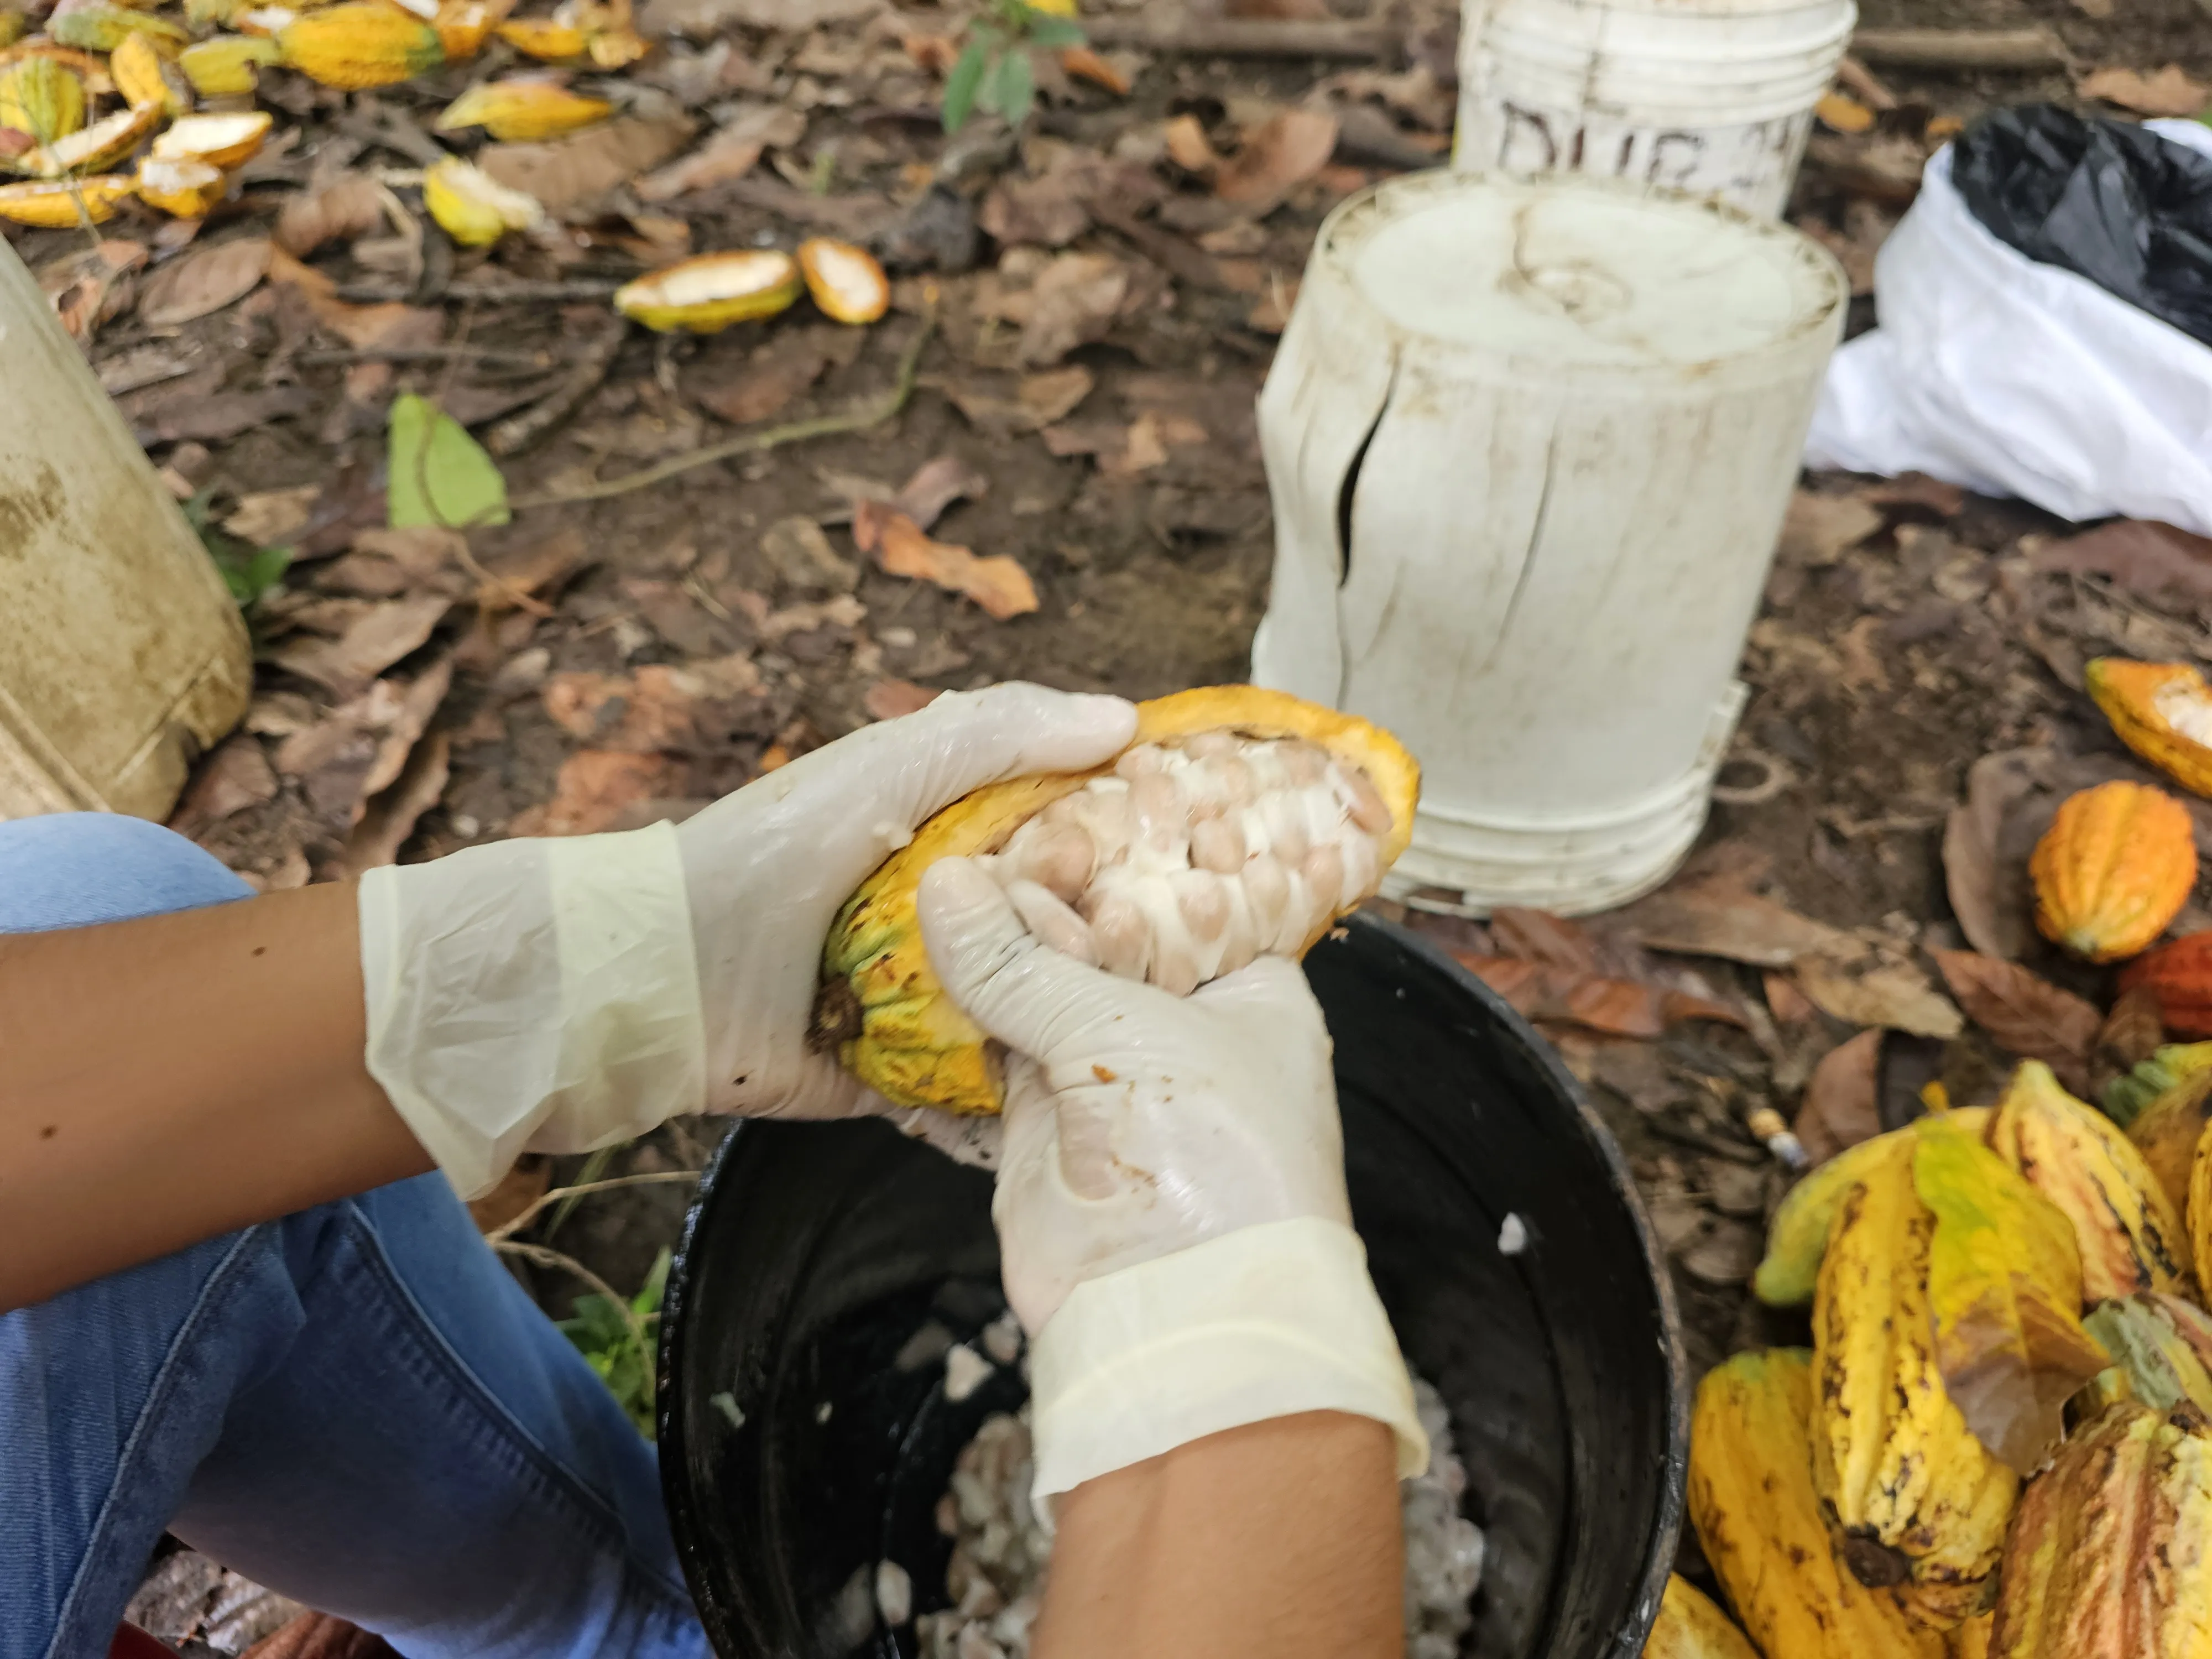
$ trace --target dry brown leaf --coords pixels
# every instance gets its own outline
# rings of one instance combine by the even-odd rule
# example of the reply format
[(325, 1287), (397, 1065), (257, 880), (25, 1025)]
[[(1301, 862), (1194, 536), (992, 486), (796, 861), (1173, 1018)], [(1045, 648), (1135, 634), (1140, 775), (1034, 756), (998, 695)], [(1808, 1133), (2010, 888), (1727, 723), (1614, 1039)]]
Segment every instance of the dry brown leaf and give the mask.
[(2153, 117), (2192, 117), (2203, 114), (2212, 103), (2212, 88), (2200, 82), (2175, 64), (2149, 73), (2118, 67), (2095, 70), (2081, 82), (2081, 94), (2108, 102), (2138, 114)]
[(278, 218), (273, 238), (277, 247), (295, 258), (303, 258), (331, 240), (353, 240), (381, 228), (385, 222), (385, 187), (364, 173), (344, 173), (319, 187), (289, 196)]
[(949, 72), (960, 56), (962, 49), (959, 40), (952, 36), (915, 32), (907, 33), (901, 41), (902, 47), (916, 67), (941, 77)]
[(476, 602), (488, 615), (506, 609), (525, 609), (532, 599), (562, 583), (592, 560), (580, 530), (570, 526), (520, 547), (482, 560), (479, 564), (489, 579), (477, 589)]
[(2038, 756), (2034, 750), (1997, 750), (1978, 760), (1969, 770), (1966, 801), (1953, 810), (1947, 823), (1942, 851), (1948, 892), (1953, 911), (1969, 942), (1983, 955), (2008, 960), (2020, 957), (2034, 942), (2033, 899), (2025, 863), (2033, 838), (2023, 839), (2021, 807), (2037, 794)]
[(2101, 1098), (2107, 1085), (2149, 1058), (2166, 1040), (2160, 999), (2154, 987), (2138, 984), (2121, 993), (2105, 1018), (2092, 1052), (2089, 1083), (2094, 1100)]
[(667, 201), (750, 173), (764, 150), (788, 149), (802, 141), (807, 126), (804, 112), (782, 105), (741, 104), (703, 144), (672, 163), (638, 179), (632, 189), (641, 200), (654, 203)]
[(1236, 154), (1219, 169), (1215, 180), (1216, 197), (1259, 216), (1276, 206), (1297, 186), (1316, 175), (1328, 164), (1336, 145), (1338, 125), (1335, 117), (1323, 111), (1294, 108), (1283, 110), (1246, 136)]
[(425, 644), (453, 602), (444, 595), (422, 595), (374, 605), (335, 640), (289, 641), (274, 652), (272, 659), (283, 668), (323, 684), (343, 700), (360, 695), (382, 671)]
[(268, 251), (268, 281), (293, 290), (302, 298), (317, 323), (358, 350), (421, 349), (436, 345), (443, 335), (443, 317), (437, 311), (393, 302), (361, 306), (338, 299), (332, 278), (273, 246)]
[(1791, 497), (1780, 536), (1777, 556), (1790, 563), (1816, 568), (1835, 563), (1844, 554), (1883, 528), (1883, 515), (1861, 495), (1822, 494), (1799, 489)]
[(2088, 1088), (2088, 1060), (2102, 1024), (2102, 1018), (2092, 1005), (2008, 960), (1971, 952), (1938, 950), (1933, 953), (1943, 978), (1966, 1013), (2002, 1047), (2019, 1058), (2045, 1060), (2069, 1091), (2080, 1095)]
[(978, 303), (986, 313), (1021, 326), (1016, 354), (1022, 362), (1036, 368), (1056, 362), (1069, 351), (1104, 334), (1130, 295), (1130, 272), (1126, 264), (1109, 255), (1093, 252), (1066, 252), (1054, 257), (1029, 287), (999, 292)]
[(989, 491), (989, 478), (960, 457), (944, 453), (924, 462), (900, 489), (890, 505), (908, 516), (919, 529), (927, 532), (954, 501), (963, 499), (981, 499)]
[(720, 363), (703, 367), (684, 380), (685, 392), (721, 420), (740, 426), (773, 418), (818, 379), (831, 362), (830, 353), (810, 330), (779, 333), (751, 352), (741, 364)]
[(230, 815), (272, 799), (280, 787), (259, 740), (243, 733), (223, 743), (199, 764), (184, 796), (168, 822), (168, 827), (187, 838), (196, 839)]
[(1765, 968), (1782, 968), (1812, 952), (1837, 952), (1849, 936), (1754, 892), (1740, 880), (1725, 877), (1666, 887), (1619, 912), (1617, 920), (1644, 948), (1718, 957)]
[(1060, 421), (1085, 398), (1096, 383), (1091, 370), (1080, 365), (1069, 366), (1021, 377), (1009, 392), (998, 382), (967, 381), (947, 383), (943, 392), (979, 430), (994, 436), (1035, 430)]
[(1052, 247), (1062, 247), (1084, 234), (1091, 225), (1091, 215), (1078, 187), (1080, 179), (1068, 171), (1054, 171), (1038, 178), (1003, 179), (990, 189), (977, 213), (978, 226), (1001, 245), (1025, 244)]
[(138, 307), (139, 316), (148, 327), (167, 328), (210, 314), (237, 301), (258, 285), (270, 267), (271, 244), (266, 236), (249, 236), (191, 250), (159, 270), (146, 283)]
[(1669, 1024), (1693, 1018), (1741, 1024), (1741, 1016), (1715, 1003), (1632, 981), (1610, 977), (1559, 963), (1454, 950), (1455, 957), (1528, 1018), (1564, 1021), (1609, 1035), (1640, 1037), (1659, 1036)]
[(1762, 975), (1762, 985), (1770, 1012), (1778, 1022), (1784, 1024), (1796, 1024), (1813, 1018), (1819, 1012), (1787, 974), (1770, 971)]
[(541, 143), (489, 144), (477, 153), (477, 163), (498, 182), (536, 198), (550, 213), (562, 217), (590, 218), (613, 190), (676, 155), (690, 141), (696, 127), (687, 117), (619, 118), (558, 139)]
[(892, 720), (920, 710), (942, 695), (941, 691), (901, 679), (889, 678), (873, 683), (863, 696), (863, 707), (872, 720)]
[(468, 590), (469, 545), (466, 535), (458, 529), (440, 525), (402, 527), (377, 526), (357, 533), (351, 544), (354, 554), (376, 556), (389, 562), (407, 588), (451, 593), (457, 597)]
[(1087, 81), (1118, 96), (1126, 97), (1131, 90), (1131, 79), (1119, 67), (1088, 46), (1079, 46), (1062, 49), (1058, 60), (1063, 71), (1072, 78)]
[(1220, 163), (1220, 157), (1213, 149), (1202, 125), (1194, 115), (1182, 114), (1170, 118), (1164, 126), (1164, 135), (1169, 159), (1185, 171), (1200, 174), (1210, 174)]
[(2160, 522), (2117, 519), (2077, 536), (2047, 544), (2033, 553), (2031, 562), (2037, 569), (2100, 574), (2143, 598), (2198, 606), (2212, 605), (2212, 540)]
[(1878, 1087), (1883, 1032), (1878, 1029), (1862, 1031), (1828, 1052), (1815, 1068), (1791, 1127), (1815, 1165), (1881, 1132)]
[(662, 755), (586, 749), (569, 757), (558, 771), (554, 797), (542, 806), (526, 810), (509, 824), (510, 833), (516, 835), (571, 836), (594, 833), (611, 827), (627, 810), (647, 799), (678, 795), (683, 770), (678, 762)]
[(227, 532), (258, 546), (283, 545), (307, 525), (323, 486), (319, 483), (289, 488), (255, 492), (240, 497), (235, 508), (221, 521)]
[(1576, 921), (1532, 908), (1505, 906), (1496, 908), (1491, 919), (1491, 935), (1499, 951), (1507, 956), (1585, 974), (1597, 974), (1602, 966), (1597, 946), (1587, 930)]
[(1879, 1026), (1946, 1040), (1959, 1035), (1965, 1027), (1960, 1011), (1934, 988), (1919, 969), (1906, 963), (1887, 963), (1858, 971), (1849, 970), (1822, 957), (1812, 955), (1796, 964), (1800, 987), (1816, 1006), (1832, 1017), (1854, 1026)]
[[(892, 510), (874, 520), (871, 541), (877, 563), (888, 574), (921, 579), (972, 599), (994, 619), (1003, 620), (1037, 610), (1040, 604), (1030, 574), (1012, 558), (1004, 555), (978, 557), (969, 548), (933, 541), (907, 514)], [(856, 513), (856, 542), (860, 520)], [(881, 504), (864, 503), (863, 507), (879, 507)]]
[(818, 521), (803, 514), (792, 514), (772, 523), (760, 537), (760, 549), (783, 586), (800, 592), (849, 593), (859, 585), (860, 569), (835, 551)]
[(356, 877), (367, 871), (393, 864), (424, 813), (439, 802), (449, 777), (450, 736), (442, 731), (429, 736), (416, 745), (400, 774), (385, 792), (370, 800), (346, 843), (342, 860), (347, 875)]

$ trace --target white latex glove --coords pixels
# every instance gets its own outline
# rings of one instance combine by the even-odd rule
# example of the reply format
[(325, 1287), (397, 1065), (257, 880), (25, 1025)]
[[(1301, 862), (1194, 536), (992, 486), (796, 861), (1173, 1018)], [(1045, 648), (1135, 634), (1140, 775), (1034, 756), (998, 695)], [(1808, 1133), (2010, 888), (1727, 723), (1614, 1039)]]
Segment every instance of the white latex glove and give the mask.
[(1034, 1340), (1030, 1362), (1040, 1499), (1203, 1436), (1275, 1416), (1331, 1409), (1376, 1418), (1396, 1431), (1401, 1474), (1418, 1473), (1428, 1458), (1405, 1367), (1350, 1224), (1328, 1031), (1297, 964), (1267, 957), (1183, 998), (1105, 973), (1043, 947), (1025, 930), (997, 884), (966, 860), (945, 860), (924, 873), (919, 905), (924, 939), (939, 979), (979, 1025), (1009, 1047), (1001, 1159), (994, 1203), (1006, 1296)]
[(939, 697), (918, 713), (871, 726), (807, 755), (714, 804), (684, 823), (621, 834), (495, 843), (419, 866), (385, 867), (362, 878), (359, 900), (370, 1072), (432, 1156), (465, 1194), (487, 1189), (523, 1151), (577, 1152), (628, 1139), (677, 1114), (706, 1109), (757, 1115), (827, 1116), (882, 1106), (805, 1039), (824, 938), (853, 890), (930, 815), (978, 787), (1006, 777), (1095, 766), (1128, 744), (1136, 718), (1128, 702), (1018, 684)]

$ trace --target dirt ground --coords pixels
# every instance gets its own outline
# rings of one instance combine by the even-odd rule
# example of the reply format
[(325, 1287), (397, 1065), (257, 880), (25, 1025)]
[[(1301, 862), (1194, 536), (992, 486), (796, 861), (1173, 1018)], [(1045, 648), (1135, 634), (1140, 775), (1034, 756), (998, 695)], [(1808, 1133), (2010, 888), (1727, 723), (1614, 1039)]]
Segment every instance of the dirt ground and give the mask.
[[(1405, 58), (1376, 64), (1109, 52), (1128, 95), (1058, 74), (1022, 144), (986, 120), (948, 141), (936, 125), (938, 51), (964, 11), (882, 4), (787, 27), (734, 24), (632, 65), (627, 121), (704, 129), (732, 107), (797, 112), (750, 171), (659, 201), (620, 185), (574, 205), (556, 239), (457, 252), (414, 213), (404, 173), (435, 155), (429, 120), (490, 58), (368, 94), (266, 84), (294, 137), (246, 167), (244, 190), (202, 228), (119, 218), (100, 235), (11, 229), (169, 481), (241, 547), (295, 547), (284, 580), (252, 606), (259, 691), (246, 730), (204, 761), (176, 822), (262, 886), (283, 887), (520, 833), (575, 833), (677, 815), (805, 749), (946, 690), (1019, 678), (1140, 696), (1240, 677), (1267, 590), (1272, 532), (1252, 408), (1316, 227), (1352, 189), (1440, 155), (1451, 120), (1451, 19), (1403, 15)], [(2071, 542), (2079, 527), (1922, 481), (1808, 477), (1741, 667), (1753, 692), (1711, 823), (1676, 894), (1750, 896), (1832, 932), (1852, 974), (1934, 982), (1929, 955), (2017, 922), (2019, 836), (2066, 787), (2134, 771), (2080, 690), (2081, 662), (2100, 653), (2212, 661), (2212, 565)], [(1888, 1029), (1854, 1107), (1902, 1121), (1932, 1079), (1964, 1101), (1995, 1080), (2004, 1053), (1978, 1024), (1943, 1037), (1762, 961), (1759, 942), (1720, 928), (1695, 952), (1649, 910), (1584, 923), (1425, 921), (1558, 1040), (1626, 1148), (1673, 1259), (1694, 1372), (1739, 1346), (1794, 1335), (1743, 1290), (1785, 1171), (1753, 1129), (1761, 1107), (1821, 1135), (1820, 1065), (1863, 1029)], [(1866, 0), (1864, 27), (2053, 27), (2076, 62), (2073, 73), (1873, 71), (1890, 98), (1860, 132), (1820, 127), (1790, 212), (1869, 288), (1869, 260), (1946, 131), (1995, 105), (2043, 98), (2084, 106), (2079, 77), (2101, 66), (2212, 73), (2212, 26), (2194, 0)], [(794, 313), (703, 339), (617, 329), (606, 293), (674, 252), (777, 246), (822, 230), (877, 246), (896, 283), (890, 316), (862, 330)], [(429, 395), (483, 439), (568, 397), (542, 436), (501, 453), (514, 521), (395, 538), (384, 531), (386, 408), (407, 390)], [(246, 289), (199, 314), (161, 281), (208, 249), (283, 230), (300, 204), (366, 175), (393, 198)], [(888, 571), (854, 540), (855, 513), (887, 501), (933, 544), (1012, 558), (1034, 586), (1036, 608), (1001, 620), (963, 594)], [(687, 1189), (675, 1182), (588, 1197), (547, 1241), (627, 1294), (680, 1225)], [(880, 399), (926, 326), (913, 395), (888, 422), (695, 468), (604, 500), (531, 506), (728, 439)], [(1996, 899), (1963, 927), (1946, 828), (1986, 784)], [(697, 1169), (719, 1131), (680, 1122), (594, 1168), (601, 1175)], [(1268, 152), (1285, 110), (1326, 111), (1335, 136), (1302, 171)], [(2022, 963), (2103, 1007), (2111, 978), (2023, 939)], [(573, 1273), (518, 1265), (550, 1310), (564, 1315), (580, 1287)], [(580, 1164), (526, 1171), (502, 1212)], [(1595, 1018), (1577, 990), (1626, 985)], [(1238, 167), (1260, 182), (1241, 204), (1223, 194)]]

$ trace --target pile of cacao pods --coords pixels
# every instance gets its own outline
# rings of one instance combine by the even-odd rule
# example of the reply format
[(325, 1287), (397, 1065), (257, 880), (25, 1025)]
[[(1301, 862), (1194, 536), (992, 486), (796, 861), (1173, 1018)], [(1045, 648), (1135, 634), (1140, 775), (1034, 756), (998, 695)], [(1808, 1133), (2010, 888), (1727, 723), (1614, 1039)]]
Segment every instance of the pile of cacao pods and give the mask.
[[(1688, 1507), (1701, 1547), (1741, 1628), (1687, 1583), (1671, 1583), (1645, 1653), (1656, 1659), (2212, 1659), (2212, 1041), (2165, 1047), (2105, 1090), (2100, 1108), (2072, 1097), (2043, 1062), (2021, 1063), (1995, 1105), (1954, 1109), (1933, 1090), (1929, 1116), (1849, 1148), (1801, 1180), (1776, 1210), (1753, 1291), (1771, 1306), (1811, 1306), (1813, 1346), (1738, 1353), (1703, 1379), (1693, 1413)], [(2212, 933), (2193, 933), (2140, 957), (2172, 924), (2194, 889), (2197, 864), (2189, 810), (2158, 788), (2116, 781), (2066, 800), (2030, 862), (2042, 933), (2092, 962), (2129, 961), (2119, 983), (2149, 988), (2168, 1033), (2212, 1037)], [(2089, 665), (2088, 688), (2127, 745), (2193, 794), (2212, 794), (2212, 693), (2193, 667), (2104, 660)]]

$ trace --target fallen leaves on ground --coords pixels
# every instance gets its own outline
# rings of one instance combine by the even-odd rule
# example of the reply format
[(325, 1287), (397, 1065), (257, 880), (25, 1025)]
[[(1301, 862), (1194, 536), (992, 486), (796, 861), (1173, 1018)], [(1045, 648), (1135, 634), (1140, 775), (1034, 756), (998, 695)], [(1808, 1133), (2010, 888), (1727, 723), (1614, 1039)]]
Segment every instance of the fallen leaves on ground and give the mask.
[(373, 605), (335, 639), (291, 640), (276, 648), (271, 659), (277, 665), (325, 686), (343, 701), (359, 695), (385, 670), (424, 645), (453, 603), (445, 595), (419, 595)]
[(443, 732), (431, 734), (415, 746), (398, 777), (386, 790), (367, 803), (361, 817), (348, 837), (341, 861), (345, 875), (356, 878), (368, 870), (394, 864), (423, 814), (438, 803), (450, 776), (450, 738)]
[[(817, 380), (841, 356), (839, 343), (827, 327), (779, 331), (738, 362), (725, 356), (718, 362), (702, 365), (684, 379), (686, 393), (721, 420), (738, 426), (770, 420)], [(851, 336), (855, 331), (840, 329), (838, 332)]]
[(1279, 204), (1297, 186), (1316, 175), (1328, 162), (1337, 143), (1338, 122), (1334, 116), (1324, 111), (1295, 108), (1280, 111), (1247, 135), (1237, 151), (1217, 172), (1214, 182), (1216, 197), (1259, 217)]
[(510, 835), (563, 836), (594, 833), (613, 827), (628, 811), (647, 800), (674, 796), (682, 784), (682, 769), (678, 761), (660, 754), (586, 749), (571, 755), (558, 769), (553, 797), (542, 805), (518, 813), (508, 827)]
[(949, 453), (938, 455), (922, 464), (898, 490), (890, 505), (911, 519), (921, 530), (929, 530), (952, 503), (962, 499), (981, 499), (989, 491), (989, 477), (963, 459)]
[(540, 143), (492, 143), (477, 151), (477, 164), (498, 183), (535, 198), (548, 212), (562, 218), (588, 219), (616, 189), (674, 157), (690, 141), (696, 127), (687, 117), (621, 117), (562, 138)]
[(1573, 967), (1522, 958), (1454, 951), (1455, 957), (1526, 1018), (1537, 1020), (1560, 1020), (1610, 1035), (1649, 1038), (1661, 1036), (1670, 1024), (1688, 1020), (1705, 1020), (1741, 1025), (1741, 1015), (1715, 1002), (1629, 980), (1610, 978)]
[(1947, 984), (1965, 1012), (2002, 1048), (2019, 1058), (2045, 1060), (2070, 1091), (2083, 1095), (2088, 1089), (2088, 1061), (2104, 1021), (2094, 1006), (2009, 961), (1971, 952), (1938, 950), (1932, 954)]
[(1817, 955), (1799, 960), (1796, 970), (1801, 989), (1823, 1012), (1854, 1027), (1878, 1026), (1945, 1040), (1958, 1036), (1965, 1027), (1960, 1010), (1934, 988), (1920, 969), (1906, 962), (1878, 963), (1869, 968), (1853, 969)]
[(2145, 599), (2173, 600), (2185, 606), (2212, 605), (2212, 540), (2160, 522), (2117, 519), (2081, 534), (2047, 544), (2034, 552), (2031, 562), (2037, 569), (2094, 574), (2106, 576)]
[(1966, 799), (1950, 812), (1942, 848), (1948, 895), (1962, 931), (1978, 951), (1989, 957), (2014, 960), (2027, 951), (2035, 940), (2033, 893), (2026, 863), (2034, 842), (2016, 822), (2018, 807), (2037, 791), (2037, 757), (2027, 750), (2003, 750), (1984, 756), (1969, 769)]
[(749, 696), (761, 686), (758, 672), (747, 656), (738, 654), (679, 665), (648, 665), (623, 678), (575, 670), (553, 675), (542, 689), (541, 700), (549, 716), (570, 734), (587, 741), (596, 749), (641, 753), (688, 750), (698, 741), (697, 722), (702, 703)]
[(1779, 538), (1778, 556), (1785, 562), (1811, 567), (1829, 566), (1884, 527), (1883, 514), (1859, 494), (1839, 495), (1799, 489), (1790, 498)]
[(943, 386), (945, 395), (979, 431), (995, 437), (1036, 430), (1063, 420), (1085, 399), (1096, 384), (1091, 370), (1079, 364), (1022, 376), (1010, 381), (1005, 377), (952, 382)]
[(157, 271), (146, 282), (138, 303), (138, 317), (149, 328), (172, 327), (211, 313), (237, 301), (258, 286), (269, 267), (271, 244), (265, 236), (248, 236), (190, 251)]
[(349, 242), (381, 228), (386, 222), (386, 188), (366, 173), (343, 173), (317, 187), (289, 196), (278, 218), (273, 238), (276, 246), (293, 258), (303, 259), (327, 242), (340, 240)]
[(1815, 1066), (1792, 1127), (1814, 1165), (1882, 1132), (1877, 1088), (1884, 1032), (1877, 1029), (1862, 1031), (1830, 1050)]
[(2197, 81), (2176, 64), (2149, 72), (2116, 67), (2096, 70), (2086, 76), (2079, 87), (2083, 96), (2098, 99), (2146, 117), (2196, 117), (2212, 106), (2212, 87)]
[(1018, 325), (1021, 330), (1015, 353), (1021, 363), (1039, 368), (1057, 362), (1072, 350), (1103, 335), (1131, 295), (1131, 274), (1127, 264), (1109, 255), (1094, 252), (1067, 252), (1051, 258), (1025, 286), (1007, 286), (978, 299), (983, 313)]
[(1617, 921), (1646, 948), (1692, 955), (1711, 956), (1760, 967), (1782, 968), (1810, 953), (1837, 951), (1850, 937), (1756, 893), (1739, 878), (1724, 874), (1707, 880), (1674, 883), (1620, 911)]
[(863, 696), (863, 708), (872, 720), (892, 720), (920, 710), (942, 695), (939, 690), (899, 679), (884, 679), (871, 684)]
[(2092, 1051), (2089, 1079), (2091, 1098), (2100, 1099), (2107, 1085), (2151, 1057), (2166, 1039), (2158, 992), (2148, 985), (2137, 985), (2123, 991), (2104, 1018)]
[(387, 515), (391, 526), (400, 528), (420, 526), (465, 526), (505, 524), (509, 519), (505, 480), (497, 465), (459, 423), (423, 397), (410, 394), (394, 399), (389, 416)]
[(742, 104), (726, 113), (722, 124), (703, 145), (636, 180), (632, 190), (641, 200), (650, 203), (665, 202), (748, 174), (768, 149), (787, 149), (801, 142), (807, 122), (804, 112), (781, 105)]
[(1003, 555), (979, 557), (966, 547), (932, 540), (908, 514), (863, 502), (866, 513), (856, 512), (854, 525), (855, 543), (888, 574), (922, 579), (974, 599), (993, 619), (1002, 620), (1038, 610), (1039, 601), (1031, 577), (1016, 560)]
[(168, 822), (168, 827), (187, 838), (197, 839), (216, 823), (235, 813), (273, 799), (280, 786), (258, 739), (243, 733), (226, 740), (197, 769), (191, 784)]
[(408, 760), (451, 688), (453, 665), (443, 659), (409, 682), (380, 678), (359, 695), (285, 734), (275, 754), (276, 771), (298, 780), (309, 806), (324, 823), (343, 832), (362, 819), (366, 801), (393, 785), (406, 769)]

